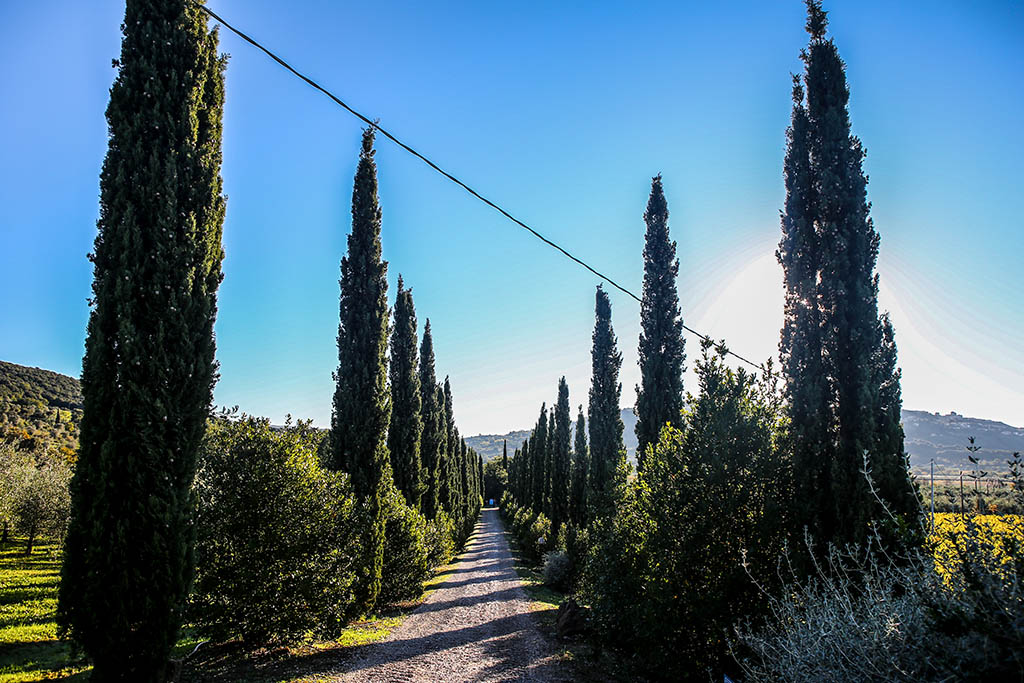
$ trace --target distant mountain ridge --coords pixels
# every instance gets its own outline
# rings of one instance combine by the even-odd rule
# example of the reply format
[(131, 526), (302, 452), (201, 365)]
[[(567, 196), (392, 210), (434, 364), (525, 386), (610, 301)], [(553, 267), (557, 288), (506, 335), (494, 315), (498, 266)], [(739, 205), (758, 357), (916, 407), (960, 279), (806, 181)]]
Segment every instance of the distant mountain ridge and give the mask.
[[(987, 419), (966, 417), (953, 412), (946, 415), (919, 410), (902, 410), (902, 419), (906, 438), (905, 445), (915, 471), (926, 471), (934, 459), (936, 472), (949, 473), (972, 469), (967, 457), (968, 437), (974, 437), (982, 467), (993, 473), (1004, 473), (1006, 460), (1015, 452), (1024, 452), (1024, 429)], [(20, 435), (58, 444), (72, 450), (77, 444), (77, 423), (81, 416), (82, 398), (79, 381), (72, 377), (47, 370), (0, 361), (0, 432), (16, 431)], [(501, 456), (503, 441), (507, 439), (510, 457), (529, 435), (529, 430), (515, 430), (505, 434), (492, 434), (467, 437), (465, 441), (487, 461)], [(621, 410), (624, 427), (624, 439), (628, 456), (633, 459), (637, 444), (635, 431), (636, 418), (630, 407)]]
[[(982, 448), (977, 454), (983, 468), (994, 474), (1004, 474), (1007, 459), (1015, 452), (1024, 452), (1024, 428), (1017, 428), (998, 421), (966, 417), (953, 412), (947, 415), (915, 410), (903, 410), (901, 415), (905, 433), (905, 448), (910, 455), (911, 467), (917, 471), (926, 471), (933, 459), (937, 473), (948, 473), (971, 470), (972, 466), (967, 459), (968, 437), (975, 437), (975, 443)], [(529, 434), (529, 430), (517, 430), (505, 435), (474, 436), (466, 438), (467, 443), (483, 456), (485, 461), (501, 455), (502, 439), (507, 438), (510, 456)], [(624, 428), (624, 439), (629, 459), (634, 459), (637, 444), (635, 433), (636, 418), (631, 408), (623, 408), (621, 412)]]

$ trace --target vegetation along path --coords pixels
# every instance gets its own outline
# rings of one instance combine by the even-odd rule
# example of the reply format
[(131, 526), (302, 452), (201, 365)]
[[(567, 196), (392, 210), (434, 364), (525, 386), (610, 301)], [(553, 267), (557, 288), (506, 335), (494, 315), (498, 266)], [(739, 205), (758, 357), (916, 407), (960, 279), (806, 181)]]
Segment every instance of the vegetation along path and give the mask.
[(530, 611), (530, 603), (515, 572), (512, 555), (496, 509), (484, 509), (473, 538), (446, 578), (418, 609), (385, 640), (367, 647), (363, 656), (348, 662), (341, 681), (555, 681), (570, 680), (568, 673), (562, 670), (553, 647), (537, 629)]

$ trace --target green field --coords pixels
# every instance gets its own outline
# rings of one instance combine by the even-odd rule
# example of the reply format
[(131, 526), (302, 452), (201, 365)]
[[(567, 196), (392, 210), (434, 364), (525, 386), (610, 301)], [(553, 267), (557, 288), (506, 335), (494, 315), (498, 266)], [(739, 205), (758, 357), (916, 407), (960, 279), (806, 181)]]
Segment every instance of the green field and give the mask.
[[(82, 655), (74, 656), (69, 645), (58, 640), (55, 616), (60, 569), (60, 553), (53, 544), (40, 545), (31, 556), (24, 555), (24, 539), (16, 538), (0, 547), (0, 683), (25, 683), (50, 680), (86, 681), (91, 667)], [(203, 646), (192, 670), (186, 669), (184, 678), (189, 681), (197, 674), (206, 680), (238, 680), (238, 674), (246, 679), (268, 682), (305, 680), (302, 670), (313, 665), (303, 660), (315, 659), (314, 655), (363, 645), (385, 638), (422, 599), (395, 608), (382, 616), (351, 623), (335, 641), (305, 644), (301, 646), (254, 653), (240, 653), (235, 645)], [(171, 657), (180, 658), (192, 652), (201, 641), (186, 631)], [(436, 583), (444, 578), (447, 568), (442, 567), (425, 586), (425, 597)]]
[(56, 639), (55, 613), (60, 567), (59, 554), (52, 545), (43, 545), (30, 556), (24, 556), (24, 541), (18, 540), (0, 547), (0, 683), (17, 683), (58, 679), (67, 680), (84, 680), (88, 677), (82, 673), (90, 668), (81, 658), (73, 659), (69, 647)]

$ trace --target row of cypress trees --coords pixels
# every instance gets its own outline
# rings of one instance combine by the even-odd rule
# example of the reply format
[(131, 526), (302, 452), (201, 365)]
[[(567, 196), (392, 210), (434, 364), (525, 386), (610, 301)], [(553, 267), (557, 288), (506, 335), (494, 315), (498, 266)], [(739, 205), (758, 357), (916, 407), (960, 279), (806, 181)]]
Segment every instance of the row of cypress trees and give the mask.
[[(901, 397), (893, 328), (887, 314), (879, 315), (877, 261), (879, 237), (870, 218), (862, 163), (866, 152), (851, 131), (845, 67), (832, 40), (824, 36), (828, 20), (819, 0), (807, 0), (809, 45), (802, 53), (805, 74), (794, 79), (792, 121), (788, 131), (784, 167), (786, 196), (778, 258), (785, 272), (785, 320), (780, 343), (788, 425), (784, 438), (795, 484), (794, 537), (806, 530), (820, 543), (863, 543), (884, 519), (890, 541), (914, 531), (920, 503), (910, 479), (900, 423)], [(569, 458), (567, 387), (562, 379), (554, 411), (543, 405), (535, 428), (511, 461), (510, 484), (517, 501), (549, 516), (555, 528), (566, 519), (585, 519), (587, 493), (606, 491), (608, 479), (622, 453), (618, 374), (622, 358), (616, 350), (607, 295), (598, 288), (593, 351), (593, 375), (590, 393), (589, 456), (581, 439)], [(639, 350), (641, 376), (636, 403), (637, 467), (640, 472), (664, 427), (681, 428), (686, 414), (683, 390), (685, 343), (676, 279), (680, 265), (669, 233), (667, 204), (660, 175), (653, 178), (645, 220), (644, 273)]]
[[(780, 336), (781, 396), (770, 364), (759, 376), (725, 366), (726, 349), (705, 339), (696, 367), (699, 389), (684, 398), (682, 377), (685, 358), (684, 330), (676, 282), (679, 267), (661, 177), (654, 177), (647, 207), (636, 414), (637, 471), (634, 477), (625, 466), (619, 415), (619, 365), (606, 294), (598, 290), (587, 446), (581, 409), (573, 458), (565, 457), (569, 434), (560, 428), (569, 410), (564, 378), (553, 410), (543, 405), (535, 427), (509, 464), (513, 530), (526, 542), (566, 551), (566, 560), (546, 559), (545, 576), (556, 577), (556, 567), (569, 563), (568, 586), (589, 606), (596, 639), (625, 650), (654, 677), (692, 677), (696, 670), (715, 678), (736, 673), (724, 634), (740, 620), (754, 621), (767, 612), (765, 590), (781, 590), (777, 564), (787, 551), (797, 574), (829, 566), (824, 556), (834, 547), (865, 546), (880, 540), (887, 551), (908, 549), (921, 542), (920, 501), (910, 477), (900, 421), (901, 398), (893, 326), (878, 310), (878, 236), (869, 214), (861, 143), (851, 132), (845, 67), (832, 40), (826, 37), (827, 18), (819, 0), (807, 0), (809, 45), (802, 53), (805, 72), (795, 80), (784, 167), (786, 195), (778, 257), (785, 274), (785, 322)], [(539, 534), (538, 514), (550, 519), (551, 539)]]
[(452, 389), (447, 376), (442, 384), (437, 382), (431, 329), (428, 319), (417, 358), (417, 322), (412, 292), (399, 276), (392, 333), (387, 302), (387, 263), (382, 260), (381, 235), (382, 219), (374, 154), (374, 127), (364, 130), (352, 197), (352, 228), (341, 267), (340, 323), (337, 337), (339, 358), (329, 440), (329, 464), (351, 475), (356, 494), (366, 505), (365, 543), (367, 563), (357, 602), (363, 612), (373, 609), (381, 585), (385, 546), (384, 505), (387, 486), (396, 485), (408, 505), (432, 520), (443, 514), (455, 523), (455, 544), (461, 545), (471, 533), (482, 502), (482, 459), (462, 440), (455, 422)]
[(555, 537), (566, 522), (582, 529), (590, 518), (607, 508), (613, 474), (626, 457), (623, 436), (624, 427), (619, 407), (621, 384), (618, 379), (622, 358), (611, 322), (611, 308), (609, 296), (600, 285), (596, 290), (595, 323), (592, 340), (592, 382), (589, 392), (589, 422), (580, 406), (574, 429), (570, 423), (569, 390), (564, 377), (559, 380), (555, 408), (550, 411), (542, 405), (536, 426), (507, 463), (509, 490), (518, 503), (549, 517)]
[[(194, 571), (194, 481), (198, 451), (210, 412), (216, 369), (213, 329), (223, 253), (221, 242), (225, 205), (220, 174), (225, 57), (219, 54), (217, 32), (208, 30), (200, 4), (191, 0), (127, 0), (121, 54), (107, 112), (109, 144), (100, 179), (100, 218), (93, 252), (94, 278), (82, 376), (84, 406), (78, 462), (71, 487), (72, 511), (61, 575), (57, 615), (61, 635), (74, 641), (92, 659), (94, 681), (164, 681), (170, 676), (169, 655), (183, 620)], [(482, 503), (482, 462), (457, 434), (450, 383), (436, 381), (429, 322), (425, 330), (418, 368), (415, 312), (410, 291), (399, 281), (389, 379), (386, 263), (381, 260), (380, 219), (372, 129), (365, 132), (351, 200), (353, 223), (341, 269), (339, 359), (326, 464), (348, 473), (360, 502), (365, 558), (356, 596), (358, 612), (372, 609), (380, 591), (385, 558), (385, 506), (389, 486), (398, 486), (409, 506), (452, 531), (456, 544), (467, 539)]]

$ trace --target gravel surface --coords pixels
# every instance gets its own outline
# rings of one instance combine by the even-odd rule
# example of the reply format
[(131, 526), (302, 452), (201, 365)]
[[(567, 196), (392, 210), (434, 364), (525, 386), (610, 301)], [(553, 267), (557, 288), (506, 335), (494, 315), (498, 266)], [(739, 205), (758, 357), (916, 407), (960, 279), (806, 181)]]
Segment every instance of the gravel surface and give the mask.
[(427, 600), (384, 640), (366, 647), (359, 657), (346, 662), (340, 681), (566, 681), (572, 680), (556, 657), (555, 649), (537, 629), (529, 608), (529, 601), (514, 570), (512, 556), (496, 509), (485, 509), (471, 543)]

